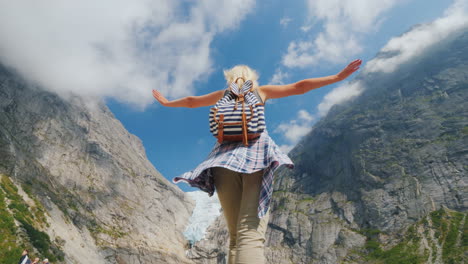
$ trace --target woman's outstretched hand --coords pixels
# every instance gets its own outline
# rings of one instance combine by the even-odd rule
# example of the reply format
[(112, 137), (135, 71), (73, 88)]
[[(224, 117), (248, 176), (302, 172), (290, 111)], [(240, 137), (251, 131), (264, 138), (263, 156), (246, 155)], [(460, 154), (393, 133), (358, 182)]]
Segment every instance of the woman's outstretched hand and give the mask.
[(166, 106), (169, 101), (158, 91), (156, 90), (152, 90), (153, 96), (161, 105)]
[(353, 73), (358, 70), (362, 62), (362, 60), (358, 59), (353, 61), (340, 72), (337, 74), (338, 78), (340, 81), (345, 79)]

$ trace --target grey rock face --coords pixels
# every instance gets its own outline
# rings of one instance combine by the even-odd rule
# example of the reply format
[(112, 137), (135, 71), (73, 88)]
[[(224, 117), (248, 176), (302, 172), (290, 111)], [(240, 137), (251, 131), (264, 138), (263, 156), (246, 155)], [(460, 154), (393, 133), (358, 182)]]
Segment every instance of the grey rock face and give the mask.
[(216, 263), (223, 264), (227, 264), (228, 249), (229, 243), (229, 235), (226, 224), (224, 216), (220, 215), (210, 226), (206, 233), (205, 238), (201, 240), (196, 242), (188, 251), (187, 256), (197, 264), (211, 264)]
[[(61, 212), (48, 213), (56, 218), (62, 216), (66, 221), (60, 221), (51, 217), (49, 234), (63, 236), (53, 230), (74, 230), (65, 242), (65, 253), (71, 262), (80, 263), (80, 254), (72, 252), (71, 248), (78, 247), (85, 248), (103, 258), (93, 263), (192, 263), (185, 256), (185, 240), (182, 234), (194, 205), (184, 194), (165, 179), (148, 161), (141, 141), (125, 129), (103, 103), (86, 102), (83, 98), (72, 97), (68, 100), (64, 100), (57, 96), (26, 83), (14, 73), (2, 66), (0, 70), (0, 172), (12, 176), (15, 181), (31, 185), (34, 192), (49, 211), (59, 208)], [(86, 242), (95, 244), (87, 247)], [(68, 229), (64, 228), (64, 224), (70, 225)]]
[[(389, 248), (403, 238), (407, 228), (443, 206), (456, 211), (465, 211), (468, 207), (467, 182), (468, 176), (468, 51), (468, 32), (461, 32), (441, 43), (391, 74), (375, 74), (357, 77), (367, 88), (361, 96), (351, 102), (334, 107), (292, 151), (290, 155), (296, 166), (293, 171), (283, 169), (276, 175), (265, 254), (269, 263), (363, 263), (367, 261), (354, 252), (365, 251), (366, 233), (379, 232), (378, 240), (384, 247)], [(212, 226), (210, 237), (222, 238), (217, 226)], [(220, 263), (214, 257), (210, 263)]]
[[(297, 204), (300, 200), (291, 196), (291, 203), (280, 196), (275, 201), (276, 208), (283, 206), (289, 210), (274, 210), (273, 220), (281, 228), (291, 231), (294, 242), (299, 243), (305, 234), (308, 244), (303, 242), (303, 259), (293, 263), (336, 263), (342, 260), (354, 246), (362, 246), (366, 240), (354, 230), (374, 229), (384, 233), (389, 237), (387, 241), (397, 240), (398, 233), (436, 209), (445, 206), (454, 210), (465, 211), (467, 207), (468, 122), (468, 48), (468, 32), (437, 46), (410, 64), (402, 66), (399, 71), (389, 75), (359, 76), (368, 89), (358, 99), (345, 105), (335, 107), (327, 117), (320, 121), (290, 154), (297, 167), (291, 172), (284, 170), (278, 175), (275, 190), (300, 194), (313, 199), (310, 209), (300, 216), (292, 216), (289, 204)], [(302, 230), (293, 231), (301, 218), (312, 223), (312, 236)], [(294, 257), (295, 246), (283, 237), (283, 250), (288, 249), (288, 258)], [(278, 245), (277, 239), (268, 241), (270, 246)], [(329, 211), (328, 218), (323, 215), (324, 209)], [(272, 231), (280, 236), (282, 232)]]

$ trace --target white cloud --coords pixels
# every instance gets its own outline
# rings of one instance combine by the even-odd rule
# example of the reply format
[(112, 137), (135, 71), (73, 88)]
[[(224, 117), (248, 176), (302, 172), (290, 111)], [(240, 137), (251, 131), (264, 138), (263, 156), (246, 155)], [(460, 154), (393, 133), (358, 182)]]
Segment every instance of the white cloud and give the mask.
[(290, 121), (286, 123), (282, 123), (275, 129), (274, 133), (281, 133), (290, 144), (281, 145), (281, 149), (284, 151), (289, 152), (296, 143), (305, 135), (310, 131), (312, 127), (312, 123), (315, 119), (310, 113), (303, 109), (298, 111), (297, 118)]
[(312, 122), (314, 118), (311, 114), (304, 110), (300, 110), (298, 113), (298, 115), (299, 119), (304, 121), (307, 122)]
[[(322, 22), (323, 28), (313, 39), (309, 38), (293, 41), (290, 44), (287, 51), (283, 58), (283, 64), (288, 67), (304, 67), (322, 62), (342, 63), (350, 59), (361, 52), (363, 49), (361, 42), (362, 36), (369, 33), (377, 30), (384, 18), (383, 14), (398, 3), (405, 0), (384, 0), (380, 1), (370, 0), (308, 0), (309, 17), (315, 18), (310, 23), (316, 25), (318, 21)], [(308, 32), (311, 25), (304, 25), (301, 30)]]
[(152, 102), (151, 89), (156, 87), (169, 97), (179, 97), (193, 92), (193, 83), (198, 80), (203, 80), (212, 71), (212, 61), (210, 55), (210, 45), (215, 35), (226, 30), (234, 29), (247, 14), (253, 10), (254, 0), (223, 1), (213, 0), (198, 1), (183, 4), (177, 1), (163, 0), (154, 1), (146, 0), (124, 1), (125, 0), (81, 1), (0, 1), (0, 62), (16, 69), (29, 80), (61, 94), (71, 93), (94, 97), (112, 97), (118, 100), (143, 107)]
[(397, 54), (388, 58), (376, 58), (368, 62), (363, 70), (366, 72), (392, 72), (402, 64), (408, 61), (412, 58), (421, 54), (429, 47), (448, 37), (452, 33), (468, 27), (468, 0), (457, 0), (447, 9), (445, 11), (443, 16), (430, 23), (420, 25), (399, 37), (392, 38), (380, 51), (383, 52)]
[(283, 17), (280, 21), (280, 25), (284, 27), (288, 27), (287, 26), (292, 20), (291, 18), (287, 17)]
[(324, 96), (324, 98), (318, 106), (319, 116), (325, 116), (333, 105), (339, 104), (349, 100), (356, 97), (361, 94), (364, 89), (363, 85), (360, 81), (356, 81), (352, 83), (347, 83), (343, 85), (339, 86)]
[(299, 28), (304, 32), (308, 32), (312, 27), (311, 25), (305, 25)]
[(287, 153), (288, 153), (292, 150), (294, 146), (293, 145), (283, 144), (284, 145), (280, 145), (279, 148), (280, 148), (282, 152)]
[(289, 76), (289, 74), (284, 72), (280, 69), (276, 69), (275, 74), (274, 74), (269, 82), (269, 84), (276, 85), (281, 85), (285, 83), (285, 78), (286, 80)]
[(306, 123), (297, 123), (296, 119), (289, 122), (291, 123), (283, 123), (278, 126), (277, 131), (283, 132), (285, 137), (291, 142), (297, 142), (301, 137), (305, 135), (310, 131), (311, 127), (312, 126)]
[[(380, 52), (387, 52), (396, 55), (386, 58), (377, 58), (373, 59), (366, 64), (361, 74), (366, 74), (372, 72), (392, 72), (403, 63), (408, 61), (412, 58), (421, 54), (430, 46), (442, 40), (454, 32), (468, 27), (468, 0), (456, 0), (450, 7), (445, 10), (443, 16), (430, 23), (419, 25), (403, 35), (392, 39), (382, 48)], [(338, 104), (345, 102), (358, 96), (364, 91), (365, 87), (359, 80), (352, 83), (346, 83), (335, 88), (327, 94), (318, 106), (318, 113), (320, 117), (326, 115), (332, 106)]]

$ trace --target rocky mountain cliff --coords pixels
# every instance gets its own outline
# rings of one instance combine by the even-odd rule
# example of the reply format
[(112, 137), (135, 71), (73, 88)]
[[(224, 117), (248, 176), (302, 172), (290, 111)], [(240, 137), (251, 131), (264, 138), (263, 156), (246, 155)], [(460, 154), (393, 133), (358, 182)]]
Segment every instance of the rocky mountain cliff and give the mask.
[(0, 224), (2, 237), (0, 258), (17, 261), (21, 247), (33, 248), (31, 255), (42, 257), (47, 256), (56, 263), (193, 263), (185, 257), (185, 239), (182, 234), (195, 203), (161, 175), (146, 158), (145, 151), (140, 140), (125, 129), (104, 104), (89, 102), (73, 96), (67, 100), (29, 84), (11, 70), (0, 65), (0, 209), (1, 219)]
[[(355, 78), (367, 88), (361, 95), (351, 102), (334, 107), (289, 154), (297, 167), (293, 170), (282, 170), (276, 175), (269, 227), (267, 232), (266, 255), (269, 263), (460, 263), (467, 261), (468, 239), (466, 214), (468, 200), (468, 32), (460, 32), (438, 44), (392, 73), (361, 74)], [(209, 230), (207, 238), (194, 245), (190, 255), (199, 263), (225, 263), (227, 236), (223, 219), (218, 219)], [(394, 56), (381, 53), (377, 57)]]

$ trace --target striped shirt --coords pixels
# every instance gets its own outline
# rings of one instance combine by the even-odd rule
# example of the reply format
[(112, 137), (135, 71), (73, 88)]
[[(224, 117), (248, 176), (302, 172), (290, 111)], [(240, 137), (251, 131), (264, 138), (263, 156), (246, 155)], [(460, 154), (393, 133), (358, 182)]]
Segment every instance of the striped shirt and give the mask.
[(187, 183), (192, 187), (196, 187), (208, 193), (211, 197), (215, 190), (214, 181), (211, 168), (216, 167), (223, 167), (227, 169), (241, 173), (250, 174), (264, 169), (264, 172), (259, 199), (258, 212), (258, 217), (261, 218), (266, 214), (269, 208), (273, 187), (274, 172), (282, 165), (293, 168), (293, 164), (289, 157), (283, 153), (270, 137), (265, 129), (260, 137), (249, 141), (249, 145), (245, 146), (242, 142), (233, 142), (225, 141), (221, 143), (216, 142), (215, 146), (205, 161), (204, 161), (193, 170), (173, 179), (174, 184), (183, 181)]

